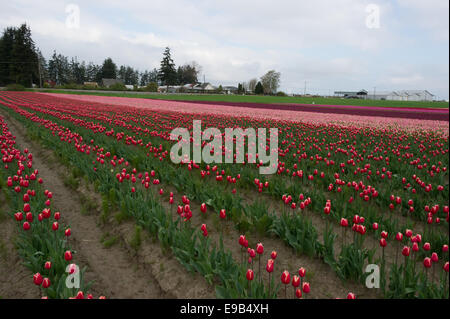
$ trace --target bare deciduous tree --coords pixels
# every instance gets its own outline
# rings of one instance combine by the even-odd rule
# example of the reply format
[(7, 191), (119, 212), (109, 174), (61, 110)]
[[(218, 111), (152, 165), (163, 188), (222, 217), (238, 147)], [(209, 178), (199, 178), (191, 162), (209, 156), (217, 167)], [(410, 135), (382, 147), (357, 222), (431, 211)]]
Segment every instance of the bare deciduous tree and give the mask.
[(271, 70), (261, 77), (261, 81), (264, 88), (264, 93), (269, 94), (274, 94), (276, 93), (279, 86), (281, 73), (274, 71), (276, 70)]
[(257, 84), (257, 80), (258, 79), (254, 78), (250, 80), (249, 79), (248, 86), (249, 91), (254, 92), (255, 92), (256, 84)]

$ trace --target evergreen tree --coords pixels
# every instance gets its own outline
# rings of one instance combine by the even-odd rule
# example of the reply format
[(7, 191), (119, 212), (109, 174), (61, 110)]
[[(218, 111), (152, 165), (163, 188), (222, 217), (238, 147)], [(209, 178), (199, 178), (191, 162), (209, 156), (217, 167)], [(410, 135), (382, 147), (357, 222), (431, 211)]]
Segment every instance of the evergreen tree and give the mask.
[(175, 67), (175, 65), (171, 57), (170, 48), (168, 47), (167, 46), (163, 54), (163, 58), (161, 62), (160, 67), (158, 74), (158, 77), (161, 82), (162, 85), (167, 85), (165, 86), (174, 85), (177, 83), (177, 73)]
[(259, 80), (255, 87), (255, 94), (260, 95), (258, 94), (263, 94), (264, 92), (264, 88), (261, 82)]
[(101, 70), (101, 77), (103, 78), (107, 78), (116, 79), (117, 75), (117, 67), (115, 63), (113, 62), (111, 58), (108, 58), (104, 60)]
[(0, 84), (5, 85), (11, 83), (17, 83), (29, 87), (34, 83), (39, 83), (39, 74), (38, 57), (34, 42), (31, 36), (31, 30), (26, 24), (22, 24), (19, 28), (6, 28), (0, 40), (0, 61), (2, 62), (0, 68)]
[(12, 50), (14, 43), (15, 29), (8, 26), (3, 32), (3, 34), (0, 40), (0, 86), (5, 86), (8, 84), (13, 82), (10, 72), (11, 72), (12, 65), (10, 62), (13, 60), (12, 55)]
[(240, 94), (244, 93), (243, 92), (243, 86), (240, 82), (238, 85), (238, 89), (237, 93)]

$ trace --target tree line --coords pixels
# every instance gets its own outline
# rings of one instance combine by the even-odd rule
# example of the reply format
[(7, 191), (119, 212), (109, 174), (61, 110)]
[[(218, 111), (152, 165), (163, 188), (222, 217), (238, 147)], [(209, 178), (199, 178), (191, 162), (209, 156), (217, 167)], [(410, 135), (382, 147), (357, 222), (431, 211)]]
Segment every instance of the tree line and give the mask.
[[(36, 46), (31, 36), (31, 29), (24, 23), (19, 28), (7, 27), (0, 38), (0, 86), (5, 86), (14, 83), (29, 87), (36, 84), (42, 87), (44, 82), (49, 82), (58, 85), (66, 85), (71, 84), (82, 85), (87, 82), (93, 82), (101, 84), (104, 78), (121, 80), (125, 85), (142, 86), (150, 86), (157, 89), (158, 85), (166, 86), (192, 84), (198, 83), (198, 77), (202, 67), (194, 61), (177, 67), (172, 59), (170, 48), (165, 48), (159, 69), (140, 71), (128, 65), (117, 66), (111, 57), (105, 58), (102, 64), (96, 64), (92, 62), (78, 61), (77, 57), (68, 57), (54, 51), (48, 62)], [(280, 73), (272, 70), (261, 77), (259, 81), (255, 78), (238, 84), (238, 94), (244, 94), (250, 92), (256, 94), (276, 94), (279, 86), (280, 78)]]
[[(30, 27), (23, 23), (19, 28), (7, 27), (0, 38), (0, 86), (5, 86), (14, 83), (29, 87), (35, 84), (42, 86), (45, 81), (52, 82), (57, 85), (73, 84), (82, 85), (86, 82), (95, 82), (101, 84), (103, 78), (120, 79), (125, 85), (146, 86), (150, 83), (165, 85), (183, 85), (189, 83), (196, 83), (201, 67), (195, 62), (176, 67), (170, 57), (170, 48), (166, 49), (163, 61), (169, 63), (170, 67), (165, 69), (163, 62), (161, 69), (157, 69), (140, 71), (128, 65), (119, 66), (109, 57), (104, 60), (102, 64), (96, 64), (92, 62), (78, 61), (77, 57), (69, 57), (54, 51), (48, 62), (32, 40)], [(166, 60), (167, 51), (168, 55)]]

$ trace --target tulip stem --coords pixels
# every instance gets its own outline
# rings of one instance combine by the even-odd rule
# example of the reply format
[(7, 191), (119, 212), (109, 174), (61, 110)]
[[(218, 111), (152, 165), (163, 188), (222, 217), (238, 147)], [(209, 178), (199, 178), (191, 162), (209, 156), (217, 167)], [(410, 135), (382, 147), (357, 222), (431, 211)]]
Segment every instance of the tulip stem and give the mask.
[(260, 253), (258, 257), (259, 263), (259, 277), (261, 283), (262, 281), (261, 266), (261, 262), (260, 261), (261, 257)]

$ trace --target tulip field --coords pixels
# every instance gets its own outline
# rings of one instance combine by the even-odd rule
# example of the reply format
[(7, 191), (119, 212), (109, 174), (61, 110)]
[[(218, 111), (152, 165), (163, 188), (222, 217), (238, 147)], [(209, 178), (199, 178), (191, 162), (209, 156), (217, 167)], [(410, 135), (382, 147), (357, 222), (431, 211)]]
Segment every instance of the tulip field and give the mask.
[[(36, 149), (25, 148), (16, 141), (16, 135), (58, 158), (60, 167), (68, 172), (74, 196), (87, 192), (83, 183), (92, 185), (92, 198), (99, 198), (98, 227), (121, 228), (126, 223), (133, 224), (129, 267), (140, 264), (154, 276), (161, 298), (179, 296), (178, 291), (190, 286), (202, 287), (203, 292), (191, 297), (292, 299), (339, 298), (409, 298), (440, 299), (449, 297), (449, 153), (449, 131), (448, 110), (422, 111), (440, 115), (419, 116), (414, 110), (403, 110), (399, 116), (355, 108), (354, 112), (299, 110), (224, 105), (116, 97), (0, 91), (0, 140), (2, 160), (0, 171), (0, 198), (7, 208), (2, 208), (17, 227), (16, 250), (28, 272), (30, 289), (38, 287), (41, 298), (109, 298), (109, 291), (102, 291), (102, 280), (91, 274), (88, 279), (89, 263), (84, 264), (83, 251), (73, 247), (82, 239), (67, 214), (54, 200), (58, 190), (46, 189), (48, 179), (35, 164)], [(226, 128), (278, 128), (278, 162), (275, 175), (262, 175), (259, 171), (262, 162), (251, 163), (246, 152), (244, 163), (172, 163), (170, 151), (175, 142), (170, 139), (171, 130), (181, 127), (192, 131), (194, 120), (201, 120), (203, 128), (214, 127), (224, 132)], [(158, 267), (145, 263), (144, 245), (146, 241), (156, 243), (166, 255), (173, 259), (177, 268), (171, 276), (183, 277), (183, 287), (174, 284), (168, 289), (166, 279), (158, 279), (164, 271), (162, 261), (152, 260)], [(66, 283), (74, 275), (78, 275), (80, 287), (72, 287)], [(204, 145), (208, 142), (195, 140), (191, 134), (191, 142)], [(221, 154), (226, 157), (230, 150), (222, 146)]]

